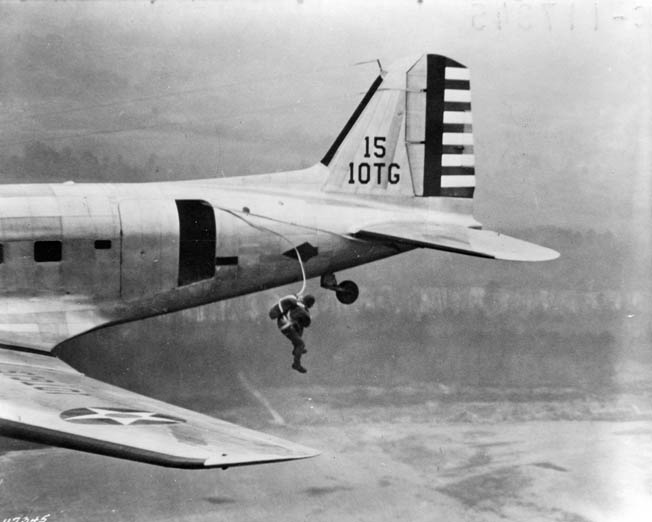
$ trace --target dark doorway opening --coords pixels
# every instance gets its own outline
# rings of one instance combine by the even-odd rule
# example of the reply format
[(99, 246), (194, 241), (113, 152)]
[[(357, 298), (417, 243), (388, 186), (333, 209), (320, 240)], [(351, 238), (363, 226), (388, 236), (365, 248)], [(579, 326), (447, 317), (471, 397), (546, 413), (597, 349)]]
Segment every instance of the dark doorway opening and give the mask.
[(203, 201), (197, 200), (176, 200), (180, 227), (179, 265), (178, 280), (178, 285), (181, 286), (214, 277), (215, 271), (216, 229), (214, 211), (211, 205)]

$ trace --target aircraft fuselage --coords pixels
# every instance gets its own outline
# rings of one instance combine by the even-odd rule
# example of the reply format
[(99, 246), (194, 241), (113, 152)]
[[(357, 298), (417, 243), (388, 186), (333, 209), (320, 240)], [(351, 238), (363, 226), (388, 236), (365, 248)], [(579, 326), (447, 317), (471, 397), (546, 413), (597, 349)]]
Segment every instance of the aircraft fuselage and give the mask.
[[(132, 320), (208, 303), (289, 283), (301, 279), (300, 265), (292, 254), (294, 246), (306, 245), (307, 253), (303, 254), (307, 276), (312, 277), (368, 262), (397, 253), (397, 249), (348, 239), (343, 236), (346, 216), (304, 199), (254, 193), (190, 183), (116, 184), (7, 185), (0, 188), (0, 242), (2, 249), (0, 284), (6, 296), (61, 297), (97, 307), (104, 318), (91, 321), (102, 324)], [(257, 217), (257, 213), (272, 215), (275, 206), (280, 216), (293, 216), (296, 223)]]

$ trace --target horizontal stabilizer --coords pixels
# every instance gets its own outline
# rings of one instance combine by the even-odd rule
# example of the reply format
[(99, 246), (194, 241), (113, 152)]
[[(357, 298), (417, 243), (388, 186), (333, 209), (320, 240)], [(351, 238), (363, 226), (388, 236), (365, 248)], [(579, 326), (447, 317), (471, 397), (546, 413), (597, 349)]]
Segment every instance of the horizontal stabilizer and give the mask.
[(309, 448), (115, 387), (85, 376), (55, 357), (0, 349), (0, 435), (164, 466), (186, 468), (226, 467), (306, 458), (319, 454)]
[(352, 235), (358, 238), (428, 248), (486, 258), (515, 261), (544, 261), (556, 259), (560, 254), (551, 249), (504, 235), (493, 231), (473, 229), (450, 225), (446, 226), (429, 224), (422, 222), (392, 222), (366, 226)]

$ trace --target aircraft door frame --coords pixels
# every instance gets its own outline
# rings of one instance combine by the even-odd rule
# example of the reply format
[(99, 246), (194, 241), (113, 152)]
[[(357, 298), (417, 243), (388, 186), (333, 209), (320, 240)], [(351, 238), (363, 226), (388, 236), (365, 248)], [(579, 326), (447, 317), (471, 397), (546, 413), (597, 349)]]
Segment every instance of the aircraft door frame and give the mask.
[(207, 201), (188, 199), (179, 199), (175, 201), (178, 216), (179, 228), (178, 276), (177, 281), (178, 286), (183, 286), (215, 278), (216, 270), (216, 245), (217, 237), (215, 213), (213, 207)]

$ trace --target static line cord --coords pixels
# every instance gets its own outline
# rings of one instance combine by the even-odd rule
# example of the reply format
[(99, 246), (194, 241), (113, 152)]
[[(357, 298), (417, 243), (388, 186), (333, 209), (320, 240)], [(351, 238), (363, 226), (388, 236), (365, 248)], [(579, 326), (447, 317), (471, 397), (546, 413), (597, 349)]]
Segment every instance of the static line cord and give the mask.
[(284, 235), (276, 231), (264, 226), (255, 224), (245, 218), (232, 210), (221, 207), (213, 207), (219, 210), (229, 214), (241, 220), (253, 228), (265, 232), (271, 233), (279, 237), (288, 242), (295, 252), (300, 266), (303, 281), (301, 289), (297, 295), (297, 297), (302, 296), (306, 289), (307, 281), (305, 269), (301, 256), (296, 246)]

